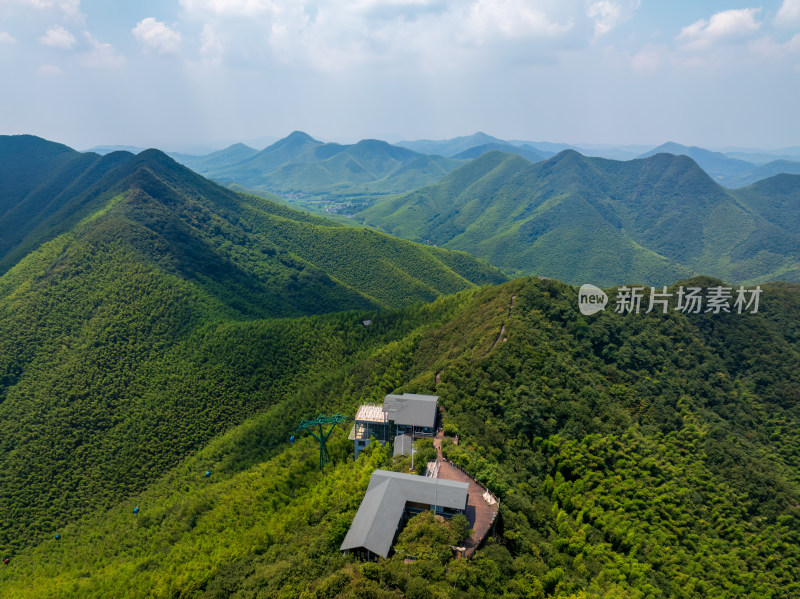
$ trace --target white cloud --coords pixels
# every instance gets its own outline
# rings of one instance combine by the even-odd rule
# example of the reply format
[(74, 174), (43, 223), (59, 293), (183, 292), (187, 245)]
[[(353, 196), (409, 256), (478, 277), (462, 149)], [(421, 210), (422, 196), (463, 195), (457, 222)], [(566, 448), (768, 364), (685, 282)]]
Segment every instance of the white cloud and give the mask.
[(722, 43), (727, 43), (744, 39), (751, 36), (760, 28), (762, 23), (758, 22), (755, 17), (760, 10), (755, 8), (722, 11), (711, 16), (710, 20), (701, 19), (683, 29), (677, 38), (689, 49), (700, 50)]
[(779, 26), (786, 26), (788, 27), (800, 25), (800, 0), (784, 0), (784, 1), (774, 20), (775, 24)]
[(120, 68), (125, 62), (125, 57), (117, 52), (111, 44), (99, 42), (90, 35), (87, 31), (83, 33), (91, 49), (89, 53), (85, 54), (81, 59), (81, 63), (85, 66), (95, 68)]
[(47, 76), (59, 76), (64, 74), (64, 71), (59, 67), (55, 65), (47, 64), (40, 66), (38, 70), (39, 74)]
[(667, 49), (663, 47), (659, 47), (649, 44), (632, 57), (631, 64), (634, 70), (641, 73), (653, 72), (659, 69), (663, 64), (669, 60), (669, 53)]
[(6, 3), (20, 5), (42, 11), (51, 10), (55, 10), (61, 12), (64, 17), (79, 21), (83, 21), (85, 17), (80, 9), (80, 0), (0, 0), (0, 4)]
[(4, 31), (0, 31), (0, 44), (12, 44), (16, 42), (18, 40), (8, 33)]
[(752, 41), (749, 45), (749, 49), (755, 54), (770, 59), (780, 59), (795, 54), (800, 54), (800, 32), (784, 43), (778, 43), (765, 36)]
[(558, 22), (545, 12), (525, 0), (479, 0), (471, 5), (463, 24), (463, 30), (467, 37), (481, 43), (497, 39), (517, 39), (529, 37), (556, 37), (570, 30), (574, 25), (574, 21)]
[(305, 3), (295, 0), (180, 0), (180, 5), (189, 13), (196, 13), (207, 14), (224, 17), (238, 17), (251, 18), (278, 14), (285, 11), (293, 6), (303, 8)]
[(61, 26), (57, 26), (51, 27), (44, 35), (39, 37), (38, 39), (42, 44), (63, 49), (69, 49), (73, 47), (77, 41), (74, 35)]
[(254, 66), (282, 63), (328, 71), (343, 71), (359, 65), (398, 65), (416, 63), (426, 70), (462, 65), (465, 69), (475, 59), (486, 65), (555, 62), (558, 52), (588, 45), (595, 30), (608, 31), (629, 16), (640, 0), (600, 0), (609, 5), (611, 12), (599, 6), (588, 12), (589, 0), (406, 0), (193, 0), (180, 0), (185, 19), (204, 24), (200, 52), (207, 60), (213, 56), (229, 61)]
[(640, 7), (640, 0), (631, 0), (626, 2), (622, 2), (609, 0), (589, 0), (587, 7), (587, 15), (595, 24), (595, 36), (601, 36), (609, 32), (621, 23), (631, 18), (634, 12)]
[(213, 27), (209, 24), (205, 24), (201, 33), (201, 45), (200, 52), (203, 57), (213, 63), (220, 62), (224, 47), (221, 40)]
[(181, 34), (164, 23), (159, 21), (152, 17), (148, 17), (139, 22), (132, 30), (134, 37), (147, 49), (151, 49), (164, 54), (173, 53), (179, 50), (182, 38)]

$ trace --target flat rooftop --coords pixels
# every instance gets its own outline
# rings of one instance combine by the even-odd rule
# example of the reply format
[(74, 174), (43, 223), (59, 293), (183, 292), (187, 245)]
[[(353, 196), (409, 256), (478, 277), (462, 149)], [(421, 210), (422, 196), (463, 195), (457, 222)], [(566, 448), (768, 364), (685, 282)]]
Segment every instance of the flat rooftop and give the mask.
[(366, 422), (385, 423), (387, 422), (387, 416), (383, 410), (383, 406), (379, 405), (364, 404), (360, 406), (355, 417), (356, 421)]

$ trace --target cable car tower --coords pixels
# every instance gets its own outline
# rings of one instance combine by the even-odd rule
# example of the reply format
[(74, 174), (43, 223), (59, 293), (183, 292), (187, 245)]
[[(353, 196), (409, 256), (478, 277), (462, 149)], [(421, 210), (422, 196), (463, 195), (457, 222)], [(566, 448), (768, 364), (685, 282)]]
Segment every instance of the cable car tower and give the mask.
[[(326, 442), (338, 424), (346, 422), (346, 418), (338, 413), (331, 417), (320, 415), (314, 420), (302, 420), (296, 430), (297, 434), (306, 429), (320, 444), (320, 470), (324, 472), (324, 467), (326, 463), (330, 462), (330, 457), (327, 449)], [(324, 433), (323, 426), (331, 425), (327, 432)], [(318, 427), (318, 434), (314, 431)]]

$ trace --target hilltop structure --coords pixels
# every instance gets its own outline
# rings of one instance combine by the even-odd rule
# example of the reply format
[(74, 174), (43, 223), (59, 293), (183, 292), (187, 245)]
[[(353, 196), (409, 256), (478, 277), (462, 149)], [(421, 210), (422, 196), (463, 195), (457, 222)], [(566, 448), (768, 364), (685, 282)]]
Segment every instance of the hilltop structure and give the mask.
[(433, 437), (436, 431), (438, 396), (403, 393), (402, 395), (387, 394), (382, 405), (372, 404), (361, 405), (357, 412), (354, 425), (348, 438), (354, 442), (356, 459), (362, 450), (368, 446), (371, 436), (382, 444), (399, 435), (407, 435), (413, 439)]
[(398, 533), (411, 517), (426, 510), (432, 510), (438, 515), (448, 518), (466, 511), (469, 485), (465, 483), (377, 469), (372, 475), (367, 491), (340, 549), (345, 554), (352, 552), (368, 559), (378, 556), (387, 557)]

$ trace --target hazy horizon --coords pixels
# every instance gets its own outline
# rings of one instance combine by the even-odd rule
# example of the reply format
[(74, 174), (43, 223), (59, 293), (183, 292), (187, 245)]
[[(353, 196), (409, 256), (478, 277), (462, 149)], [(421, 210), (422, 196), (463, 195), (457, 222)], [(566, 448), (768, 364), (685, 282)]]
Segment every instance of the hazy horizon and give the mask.
[[(264, 136), (253, 139), (215, 140), (203, 143), (183, 145), (179, 142), (174, 144), (135, 146), (131, 144), (102, 143), (87, 147), (72, 147), (80, 151), (91, 151), (96, 149), (117, 148), (135, 148), (139, 150), (154, 148), (167, 152), (190, 154), (194, 152), (198, 155), (211, 153), (238, 144), (243, 144), (260, 151), (291, 135), (292, 131), (280, 136)], [(681, 144), (679, 140), (665, 140), (648, 144), (620, 144), (571, 142), (545, 139), (537, 140), (502, 139), (484, 131), (475, 131), (454, 137), (468, 137), (475, 134), (486, 134), (504, 141), (561, 144), (587, 149), (617, 149), (643, 153), (670, 142)], [(786, 146), (781, 148), (729, 147), (697, 146), (703, 149), (718, 152), (757, 152), (778, 154), (783, 151), (800, 151), (800, 146)], [(320, 142), (349, 144), (356, 143), (365, 139), (381, 139), (373, 137), (362, 138), (350, 137), (344, 139), (324, 138), (308, 131), (297, 129)], [(393, 144), (416, 141), (446, 141), (454, 138), (438, 139), (421, 137), (416, 139), (406, 138), (385, 138), (380, 140)], [(66, 143), (55, 138), (49, 141)]]
[(387, 140), (446, 139), (482, 131), (497, 138), (573, 144), (654, 147), (667, 141), (713, 149), (730, 147), (775, 150), (800, 145), (800, 124), (795, 103), (800, 96), (800, 0), (677, 2), (660, 4), (635, 0), (473, 0), (458, 3), (451, 0), (169, 0), (119, 4), (90, 0), (1, 0), (0, 5), (0, 72), (6, 84), (0, 103), (0, 134), (30, 133), (81, 149), (110, 144), (183, 150), (220, 148), (229, 143), (281, 137), (300, 129), (319, 139), (347, 143), (370, 137)]

